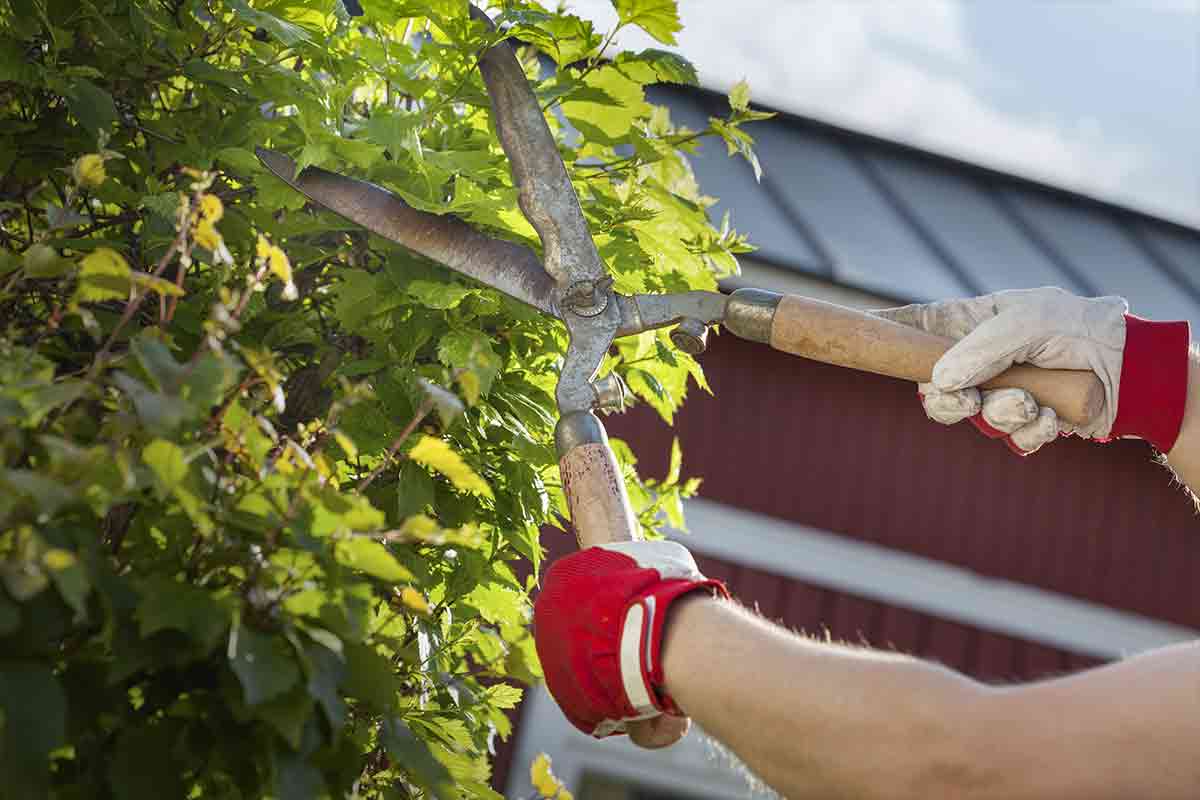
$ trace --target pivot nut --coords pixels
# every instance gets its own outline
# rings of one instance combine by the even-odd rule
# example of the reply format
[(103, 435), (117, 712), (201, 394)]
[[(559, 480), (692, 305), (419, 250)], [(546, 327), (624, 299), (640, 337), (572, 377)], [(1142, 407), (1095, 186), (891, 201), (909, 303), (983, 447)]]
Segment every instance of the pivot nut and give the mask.
[(705, 351), (707, 342), (708, 326), (702, 321), (692, 318), (685, 318), (669, 334), (672, 343), (680, 350), (690, 355), (699, 355)]
[(592, 317), (601, 314), (608, 306), (610, 290), (613, 284), (613, 278), (605, 276), (596, 280), (580, 280), (568, 287), (561, 301), (561, 307), (583, 317)]
[(602, 378), (598, 379), (592, 384), (596, 397), (595, 407), (604, 411), (623, 412), (626, 402), (626, 389), (624, 384), (616, 373), (610, 373)]

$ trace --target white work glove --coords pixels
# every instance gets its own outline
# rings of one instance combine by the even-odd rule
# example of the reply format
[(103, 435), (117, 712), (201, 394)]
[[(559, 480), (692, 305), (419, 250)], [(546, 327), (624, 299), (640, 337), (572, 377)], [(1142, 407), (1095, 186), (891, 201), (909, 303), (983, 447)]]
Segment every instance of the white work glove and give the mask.
[[(1045, 288), (1000, 292), (976, 298), (913, 305), (877, 311), (876, 315), (958, 341), (935, 365), (931, 382), (918, 386), (927, 417), (949, 425), (970, 418), (985, 435), (1005, 439), (1011, 449), (1025, 456), (1063, 433), (1104, 441), (1123, 435), (1148, 439), (1165, 452), (1177, 437), (1186, 394), (1187, 352), (1190, 336), (1186, 322), (1151, 322), (1129, 315), (1126, 301), (1118, 297), (1082, 298), (1058, 288)], [(981, 390), (974, 388), (1019, 362), (1050, 369), (1092, 370), (1103, 384), (1105, 401), (1099, 414), (1084, 425), (1072, 426), (1058, 419), (1052, 408), (1040, 408), (1031, 394), (1021, 389)]]

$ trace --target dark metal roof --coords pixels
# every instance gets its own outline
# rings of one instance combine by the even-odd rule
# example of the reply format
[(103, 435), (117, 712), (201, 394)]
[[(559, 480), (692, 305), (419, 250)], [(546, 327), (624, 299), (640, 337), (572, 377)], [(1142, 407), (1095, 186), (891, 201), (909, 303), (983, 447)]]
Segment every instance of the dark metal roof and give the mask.
[[(765, 174), (758, 184), (745, 161), (729, 158), (722, 142), (705, 139), (692, 160), (702, 190), (721, 199), (711, 212), (717, 220), (728, 209), (736, 226), (759, 248), (756, 257), (775, 265), (903, 301), (917, 301), (1041, 285), (1058, 285), (1082, 294), (1122, 294), (1138, 314), (1161, 319), (1186, 318), (1200, 324), (1200, 230), (1081, 194), (804, 117), (785, 114), (749, 126)], [(675, 121), (697, 130), (726, 109), (724, 96), (703, 90), (661, 86), (650, 89), (651, 100), (669, 106)]]

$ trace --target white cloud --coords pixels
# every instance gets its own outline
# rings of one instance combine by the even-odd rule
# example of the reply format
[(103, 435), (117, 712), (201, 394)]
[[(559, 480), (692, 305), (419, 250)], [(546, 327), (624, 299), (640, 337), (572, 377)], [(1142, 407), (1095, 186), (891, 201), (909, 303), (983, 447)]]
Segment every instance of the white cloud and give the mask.
[[(755, 98), (776, 108), (806, 114), (1073, 189), (1155, 209), (1200, 223), (1200, 198), (1178, 185), (1174, 190), (1162, 185), (1164, 170), (1153, 166), (1151, 154), (1130, 143), (1111, 140), (1093, 119), (1069, 120), (1003, 110), (990, 105), (976, 87), (993, 78), (975, 57), (966, 34), (961, 5), (954, 0), (907, 0), (903, 2), (852, 0), (742, 0), (734, 3), (712, 0), (682, 0), (681, 13), (684, 24), (677, 49), (697, 64), (703, 84), (724, 90), (742, 77), (748, 80)], [(572, 7), (605, 30), (616, 21), (607, 0), (575, 0)], [(619, 41), (627, 47), (661, 46), (635, 30)], [(1193, 0), (1153, 0), (1176, 8), (1194, 4)]]

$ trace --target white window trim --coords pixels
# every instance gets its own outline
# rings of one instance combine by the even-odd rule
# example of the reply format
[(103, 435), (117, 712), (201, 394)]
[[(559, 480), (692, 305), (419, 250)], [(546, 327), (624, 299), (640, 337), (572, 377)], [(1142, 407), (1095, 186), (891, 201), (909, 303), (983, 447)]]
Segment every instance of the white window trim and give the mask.
[(970, 570), (703, 499), (685, 501), (685, 513), (690, 533), (672, 537), (697, 552), (827, 588), (850, 593), (988, 630), (1071, 651), (1109, 659), (1200, 637), (1200, 631), (1019, 583), (983, 576)]

